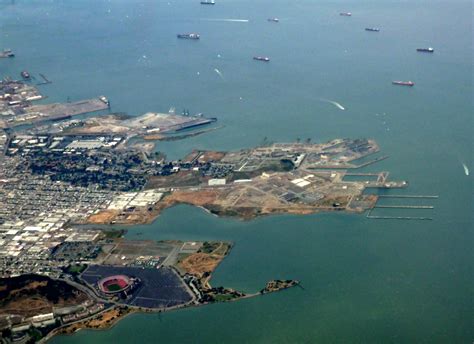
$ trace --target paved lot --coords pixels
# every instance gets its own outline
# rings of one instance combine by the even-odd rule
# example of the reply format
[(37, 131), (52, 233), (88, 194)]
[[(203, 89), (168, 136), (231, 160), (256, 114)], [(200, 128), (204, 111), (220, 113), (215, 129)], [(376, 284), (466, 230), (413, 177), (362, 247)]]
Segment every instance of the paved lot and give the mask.
[(157, 269), (147, 269), (131, 267), (124, 267), (102, 266), (89, 266), (81, 276), (88, 284), (95, 285), (101, 279), (111, 275), (122, 274), (141, 279), (141, 285), (138, 289), (134, 291), (132, 297), (124, 302), (128, 304), (141, 307), (154, 308), (167, 308), (184, 304), (192, 300), (192, 296), (188, 291), (180, 277), (170, 268), (164, 267)]

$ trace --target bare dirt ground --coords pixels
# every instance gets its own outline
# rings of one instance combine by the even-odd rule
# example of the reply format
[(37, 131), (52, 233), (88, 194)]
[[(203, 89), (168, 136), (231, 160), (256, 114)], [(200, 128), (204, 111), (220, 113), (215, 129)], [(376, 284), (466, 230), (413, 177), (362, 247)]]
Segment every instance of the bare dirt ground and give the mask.
[(179, 266), (188, 273), (196, 276), (202, 278), (204, 273), (210, 273), (215, 270), (217, 266), (223, 258), (223, 256), (215, 256), (211, 254), (200, 253), (196, 253), (189, 256), (179, 263)]
[(107, 224), (113, 221), (115, 217), (119, 214), (119, 210), (110, 210), (106, 209), (108, 210), (102, 210), (98, 213), (90, 216), (87, 222), (91, 224)]
[[(205, 278), (204, 284), (206, 284), (210, 278), (212, 273), (227, 254), (230, 248), (230, 244), (225, 242), (221, 242), (219, 243), (212, 243), (211, 250), (213, 251), (206, 250), (202, 251), (202, 249), (198, 252), (188, 256), (178, 263), (179, 269), (187, 273), (194, 275), (199, 278)], [(203, 247), (203, 249), (206, 245), (206, 242)]]

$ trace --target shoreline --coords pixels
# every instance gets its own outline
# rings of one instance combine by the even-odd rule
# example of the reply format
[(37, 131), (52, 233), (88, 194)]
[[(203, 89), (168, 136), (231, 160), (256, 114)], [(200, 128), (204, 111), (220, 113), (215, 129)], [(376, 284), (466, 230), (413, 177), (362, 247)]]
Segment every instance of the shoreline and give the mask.
[[(58, 333), (58, 331), (64, 330), (69, 326), (75, 324), (66, 324), (53, 330), (37, 342), (41, 344), (47, 343), (56, 336), (72, 336), (77, 333), (84, 330), (99, 331), (106, 331), (110, 330), (120, 322), (128, 317), (128, 316), (136, 314), (143, 314), (152, 313), (157, 314), (183, 310), (187, 308), (194, 308), (216, 304), (234, 302), (266, 295), (291, 289), (300, 285), (300, 281), (293, 281), (291, 285), (281, 287), (280, 289), (264, 292), (260, 291), (255, 293), (247, 294), (243, 296), (223, 301), (196, 303), (191, 302), (191, 303), (175, 306), (168, 309), (151, 309), (139, 307), (127, 306), (122, 306), (127, 308), (127, 313), (116, 318), (108, 326), (96, 328), (84, 326), (85, 327), (79, 327), (72, 332)], [(93, 318), (120, 306), (114, 306), (113, 308), (105, 310), (96, 314), (90, 320), (95, 319)]]

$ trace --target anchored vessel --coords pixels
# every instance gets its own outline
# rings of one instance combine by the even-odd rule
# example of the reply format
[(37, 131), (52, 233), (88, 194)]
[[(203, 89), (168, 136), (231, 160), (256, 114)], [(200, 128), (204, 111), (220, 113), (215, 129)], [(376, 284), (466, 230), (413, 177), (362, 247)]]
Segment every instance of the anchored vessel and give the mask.
[(381, 31), (380, 30), (379, 28), (374, 27), (372, 28), (365, 28), (366, 31), (377, 32)]
[(205, 1), (201, 1), (200, 4), (205, 5), (215, 5), (215, 1), (213, 0), (207, 0)]
[(22, 71), (21, 74), (22, 78), (26, 79), (30, 79), (31, 77), (31, 76), (28, 71)]
[(273, 18), (268, 18), (268, 21), (271, 22), (279, 22), (279, 19), (275, 17)]
[(433, 53), (434, 51), (435, 50), (431, 47), (427, 47), (429, 48), (417, 48), (416, 50), (419, 52), (424, 52)]
[(270, 61), (269, 57), (256, 56), (252, 58), (255, 60), (261, 61), (268, 62)]
[(198, 40), (200, 37), (200, 35), (196, 33), (188, 33), (186, 34), (178, 34), (177, 37), (183, 39), (191, 39)]
[(352, 13), (350, 12), (341, 12), (340, 15), (343, 16), (352, 16)]
[(392, 81), (392, 84), (396, 85), (407, 86), (414, 86), (414, 82), (410, 81)]

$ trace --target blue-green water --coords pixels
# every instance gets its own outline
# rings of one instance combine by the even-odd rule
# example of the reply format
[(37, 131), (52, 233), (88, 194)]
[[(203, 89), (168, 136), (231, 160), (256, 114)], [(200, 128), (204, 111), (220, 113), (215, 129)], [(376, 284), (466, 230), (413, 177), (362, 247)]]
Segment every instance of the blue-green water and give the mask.
[[(224, 239), (236, 242), (231, 254), (216, 271), (212, 283), (255, 292), (271, 278), (299, 278), (305, 287), (239, 302), (182, 310), (159, 315), (141, 314), (130, 316), (108, 331), (82, 331), (73, 336), (54, 338), (52, 343), (225, 343), (385, 343), (470, 343), (473, 339), (473, 233), (472, 176), (465, 176), (462, 163), (473, 169), (472, 5), (470, 1), (341, 1), (221, 0), (214, 6), (200, 6), (198, 1), (115, 1), (89, 0), (78, 1), (0, 0), (0, 48), (13, 48), (17, 58), (0, 60), (0, 76), (18, 76), (22, 69), (47, 75), (54, 83), (41, 88), (51, 102), (105, 95), (111, 99), (113, 110), (139, 114), (149, 111), (167, 111), (171, 106), (216, 116), (225, 128), (183, 141), (162, 143), (156, 147), (175, 159), (193, 148), (233, 150), (261, 143), (264, 137), (278, 142), (310, 137), (317, 142), (339, 137), (372, 137), (391, 158), (370, 167), (366, 171), (389, 170), (392, 178), (409, 180), (408, 194), (438, 194), (435, 211), (428, 211), (434, 222), (372, 221), (361, 215), (328, 214), (305, 216), (274, 216), (247, 222), (215, 218), (193, 207), (181, 206), (166, 211), (154, 224), (130, 229), (130, 238), (180, 239)], [(176, 40), (175, 33), (196, 31), (201, 34), (200, 42)], [(414, 80), (414, 88), (393, 87), (391, 80)], [(435, 54), (418, 54), (416, 47), (434, 46)], [(251, 60), (254, 55), (268, 55), (272, 61), (267, 64)], [(347, 109), (343, 112), (320, 98), (338, 101)], [(209, 21), (204, 19), (246, 19), (250, 22)], [(380, 33), (364, 32), (364, 27), (381, 27)], [(353, 17), (339, 17), (339, 11), (352, 11)], [(272, 16), (280, 17), (280, 23), (266, 22)], [(221, 71), (223, 79), (213, 69)]]

